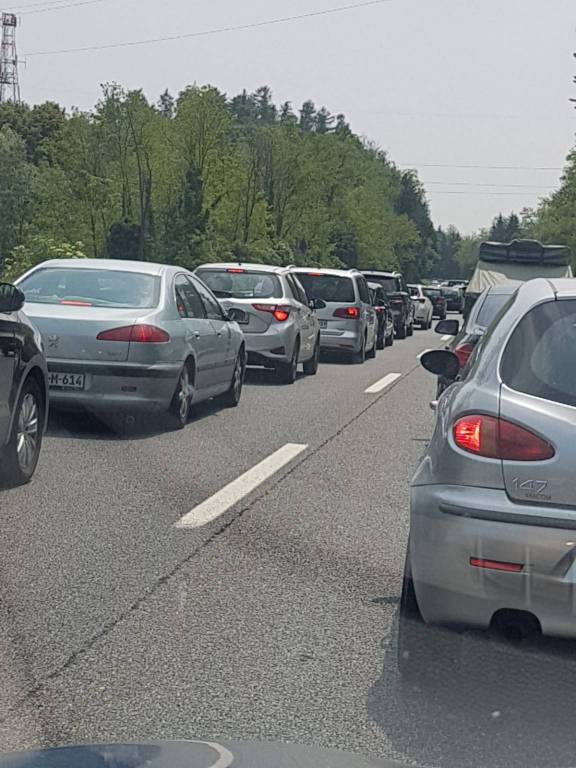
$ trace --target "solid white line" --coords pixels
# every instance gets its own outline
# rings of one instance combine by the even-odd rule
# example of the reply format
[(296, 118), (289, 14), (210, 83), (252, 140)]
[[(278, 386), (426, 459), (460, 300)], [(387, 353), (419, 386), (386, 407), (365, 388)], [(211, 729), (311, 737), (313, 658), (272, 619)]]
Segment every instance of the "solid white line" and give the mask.
[(417, 359), (420, 360), (423, 355), (430, 351), (433, 351), (430, 349), (426, 349), (417, 355)]
[(447, 341), (451, 339), (453, 337), (450, 335), (445, 335), (441, 337), (441, 341)]
[(373, 394), (378, 393), (390, 385), (399, 378), (401, 377), (402, 373), (390, 373), (385, 376), (366, 389), (364, 393)]
[(307, 449), (308, 445), (288, 443), (197, 506), (175, 523), (175, 528), (186, 529), (198, 528), (205, 525), (221, 515), (300, 454)]

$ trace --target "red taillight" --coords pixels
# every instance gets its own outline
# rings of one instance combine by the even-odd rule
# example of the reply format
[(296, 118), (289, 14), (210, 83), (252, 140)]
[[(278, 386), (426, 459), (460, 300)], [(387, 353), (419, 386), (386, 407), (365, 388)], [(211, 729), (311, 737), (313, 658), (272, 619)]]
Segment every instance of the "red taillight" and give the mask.
[(104, 341), (151, 343), (165, 343), (170, 341), (170, 335), (163, 330), (154, 326), (145, 324), (134, 324), (136, 325), (121, 327), (104, 331), (97, 335), (97, 340)]
[(456, 445), (468, 452), (487, 458), (515, 461), (545, 461), (556, 455), (552, 445), (530, 431), (505, 420), (485, 415), (468, 415), (458, 420), (453, 426), (453, 435)]
[(241, 268), (228, 268), (226, 271), (226, 272), (236, 274), (241, 274), (245, 273), (245, 270)]
[(335, 310), (333, 314), (334, 317), (346, 318), (347, 319), (358, 319), (360, 315), (360, 311), (358, 307), (342, 307)]
[(471, 566), (481, 568), (509, 572), (513, 572), (517, 573), (523, 570), (523, 564), (514, 563), (499, 561), (495, 561), (471, 557), (469, 562)]
[(319, 272), (310, 272), (306, 274), (311, 277), (321, 277), (323, 273)]
[(458, 358), (460, 365), (460, 369), (464, 368), (468, 361), (475, 347), (475, 343), (471, 342), (465, 342), (460, 344), (454, 348), (454, 352)]
[(287, 320), (290, 314), (291, 307), (287, 306), (268, 304), (252, 304), (253, 308), (259, 311), (271, 313), (277, 321), (282, 322)]

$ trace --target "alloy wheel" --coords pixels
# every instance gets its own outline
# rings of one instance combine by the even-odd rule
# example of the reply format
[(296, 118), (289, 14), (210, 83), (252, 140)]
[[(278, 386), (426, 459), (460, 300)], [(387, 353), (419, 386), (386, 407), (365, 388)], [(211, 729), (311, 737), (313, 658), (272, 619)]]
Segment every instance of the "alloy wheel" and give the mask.
[(37, 401), (33, 393), (28, 392), (23, 399), (18, 417), (16, 446), (18, 462), (22, 471), (27, 471), (35, 460), (38, 447), (39, 429), (39, 409)]

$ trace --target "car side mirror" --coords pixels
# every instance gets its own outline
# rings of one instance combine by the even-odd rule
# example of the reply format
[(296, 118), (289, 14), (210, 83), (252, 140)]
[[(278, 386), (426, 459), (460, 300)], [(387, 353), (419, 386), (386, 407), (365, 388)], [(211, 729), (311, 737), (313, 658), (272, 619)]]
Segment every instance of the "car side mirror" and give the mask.
[(310, 309), (314, 310), (323, 309), (327, 306), (325, 301), (322, 300), (322, 299), (316, 298), (315, 299), (311, 299), (309, 303)]
[(458, 358), (451, 350), (440, 349), (426, 352), (420, 359), (420, 363), (428, 372), (445, 378), (449, 380), (455, 380), (460, 370), (460, 363)]
[(0, 283), (0, 312), (5, 313), (10, 313), (18, 311), (25, 305), (25, 294), (15, 286), (8, 283)]
[(439, 321), (436, 325), (435, 332), (439, 334), (455, 336), (459, 334), (460, 328), (460, 324), (458, 320), (454, 319), (447, 319)]

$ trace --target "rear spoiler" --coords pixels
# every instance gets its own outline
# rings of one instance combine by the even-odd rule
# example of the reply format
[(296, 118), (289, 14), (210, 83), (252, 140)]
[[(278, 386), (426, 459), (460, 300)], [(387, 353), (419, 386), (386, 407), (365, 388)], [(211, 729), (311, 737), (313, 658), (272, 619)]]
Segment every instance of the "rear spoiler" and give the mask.
[(567, 247), (556, 245), (544, 245), (535, 240), (514, 240), (509, 243), (492, 242), (488, 241), (481, 243), (479, 249), (479, 260), (486, 262), (509, 262), (524, 264), (544, 264), (558, 266), (569, 266), (570, 251)]

